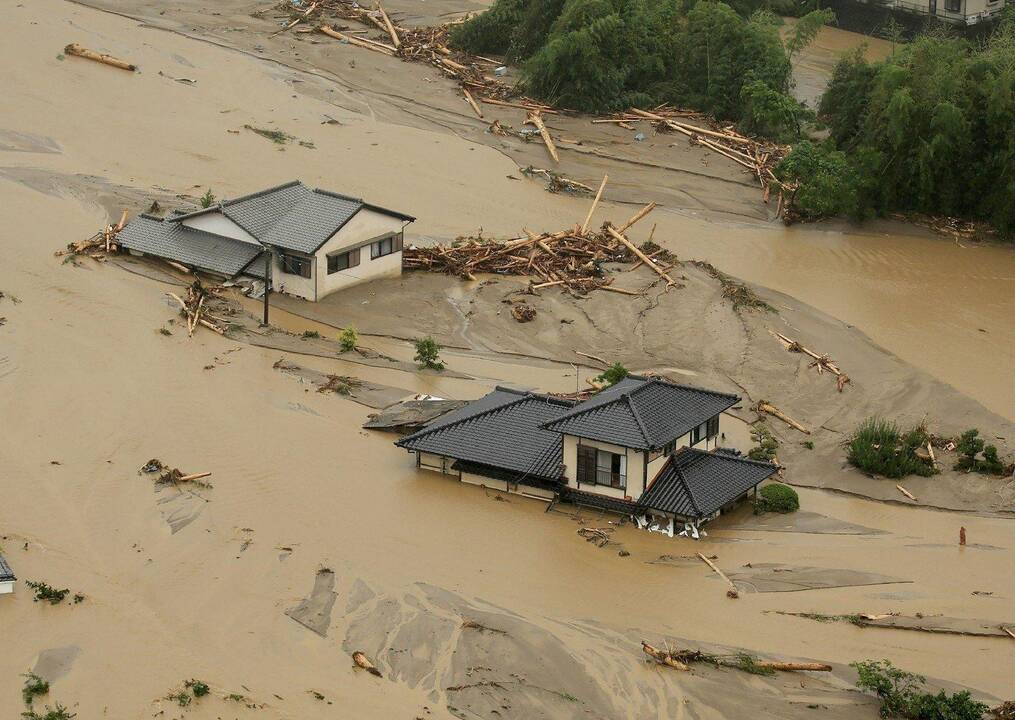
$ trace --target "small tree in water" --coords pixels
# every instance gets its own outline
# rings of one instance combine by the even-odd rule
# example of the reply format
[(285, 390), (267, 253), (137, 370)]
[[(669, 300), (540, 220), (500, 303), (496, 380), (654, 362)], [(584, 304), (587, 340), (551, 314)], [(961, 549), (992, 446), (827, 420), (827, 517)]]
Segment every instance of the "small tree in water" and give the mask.
[(343, 352), (350, 352), (355, 350), (358, 339), (358, 335), (355, 329), (351, 325), (343, 330), (339, 338), (340, 346)]
[(444, 369), (445, 365), (440, 359), (439, 354), (442, 347), (431, 337), (428, 336), (423, 338), (417, 338), (415, 341), (416, 354), (414, 359), (423, 367), (440, 371)]

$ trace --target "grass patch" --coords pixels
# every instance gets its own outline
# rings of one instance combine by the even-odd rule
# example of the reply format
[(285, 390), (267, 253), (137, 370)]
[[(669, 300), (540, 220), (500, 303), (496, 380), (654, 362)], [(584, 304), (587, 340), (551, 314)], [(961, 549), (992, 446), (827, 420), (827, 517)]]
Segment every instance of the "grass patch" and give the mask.
[(691, 264), (703, 270), (720, 283), (723, 297), (732, 303), (734, 310), (738, 312), (745, 308), (770, 312), (776, 312), (775, 308), (763, 300), (750, 288), (718, 269), (709, 262), (692, 259)]
[(319, 332), (315, 330), (306, 330), (300, 335), (304, 339), (319, 339), (321, 336)]
[(752, 656), (746, 653), (738, 653), (736, 657), (736, 666), (743, 671), (752, 674), (766, 676), (770, 676), (775, 674), (775, 669), (764, 667), (758, 665), (756, 659)]
[(343, 330), (339, 337), (339, 343), (342, 351), (345, 352), (355, 351), (358, 340), (358, 334), (354, 327), (350, 326)]
[[(999, 457), (996, 445), (986, 445), (984, 440), (978, 436), (980, 432), (976, 429), (969, 429), (956, 442), (956, 449), (960, 456), (953, 469), (969, 472), (977, 472), (982, 474), (999, 475), (1006, 474), (1006, 469)], [(977, 456), (982, 452), (982, 459)]]
[(192, 679), (185, 682), (185, 687), (191, 690), (194, 696), (198, 698), (203, 697), (209, 694), (210, 690), (209, 686), (201, 680)]
[(868, 473), (898, 480), (909, 475), (930, 476), (937, 472), (933, 466), (916, 455), (916, 449), (925, 446), (929, 439), (926, 428), (921, 425), (904, 432), (893, 422), (875, 416), (866, 419), (858, 427), (847, 443), (847, 458), (850, 464)]
[(269, 140), (277, 144), (284, 145), (296, 140), (294, 136), (288, 134), (283, 131), (275, 129), (257, 128), (245, 123), (244, 128)]

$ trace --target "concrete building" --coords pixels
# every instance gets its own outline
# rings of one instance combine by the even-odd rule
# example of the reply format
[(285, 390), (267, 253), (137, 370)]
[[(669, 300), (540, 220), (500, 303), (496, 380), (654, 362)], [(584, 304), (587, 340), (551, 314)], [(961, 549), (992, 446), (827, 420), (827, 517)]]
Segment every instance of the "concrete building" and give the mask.
[(163, 219), (145, 213), (132, 221), (117, 235), (117, 242), (135, 254), (165, 258), (193, 269), (228, 278), (246, 277), (264, 280), (267, 266), (272, 292), (281, 292), (314, 301), (357, 283), (400, 274), (404, 227), (415, 220), (412, 216), (373, 205), (356, 198), (306, 186), (298, 180), (188, 213), (175, 213)]

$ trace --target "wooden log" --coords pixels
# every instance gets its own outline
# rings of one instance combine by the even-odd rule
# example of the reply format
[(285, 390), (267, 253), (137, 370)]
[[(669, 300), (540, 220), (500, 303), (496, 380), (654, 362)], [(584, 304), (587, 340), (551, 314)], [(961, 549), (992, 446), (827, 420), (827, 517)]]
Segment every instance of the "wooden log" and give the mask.
[(470, 105), (479, 118), (481, 119), (484, 117), (481, 109), (472, 95), (466, 87), (462, 87), (463, 94)]
[(211, 472), (201, 472), (198, 473), (182, 476), (178, 478), (178, 482), (185, 482), (192, 481), (213, 475)]
[(668, 286), (672, 286), (676, 284), (673, 279), (653, 262), (639, 249), (624, 236), (615, 230), (612, 226), (607, 226), (607, 232), (623, 244), (649, 267), (661, 277), (666, 280)]
[(389, 17), (379, 2), (378, 1), (377, 8), (381, 15), (383, 23), (391, 37), (393, 45), (396, 49), (401, 46), (401, 42), (394, 26)]
[(588, 227), (596, 208), (602, 196), (606, 184), (609, 176), (604, 174), (604, 176), (586, 217), (581, 227), (580, 234), (584, 236), (587, 231)]
[(896, 487), (901, 493), (914, 502), (918, 501), (917, 497), (915, 496), (905, 488), (899, 484), (897, 484)]
[(645, 294), (642, 292), (629, 290), (627, 289), (614, 287), (609, 285), (600, 285), (599, 289), (611, 292), (633, 296), (642, 296)]
[(540, 111), (531, 111), (527, 117), (525, 123), (534, 125), (539, 132), (546, 146), (548, 151), (554, 162), (559, 164), (559, 158), (556, 147), (542, 119)]
[(1009, 636), (1013, 639), (1015, 639), (1015, 632), (1014, 632), (1009, 628), (1007, 626), (1001, 625), (1000, 628), (1003, 631)]
[(320, 31), (329, 36), (363, 48), (381, 52), (390, 56), (396, 56), (395, 48), (381, 43), (363, 38), (359, 38), (339, 32), (327, 25), (320, 26)]
[(95, 61), (117, 68), (133, 72), (137, 69), (136, 65), (116, 58), (106, 54), (101, 54), (85, 48), (76, 43), (72, 43), (67, 45), (64, 49), (65, 54), (72, 55)]
[(544, 114), (560, 114), (556, 111), (551, 109), (540, 107), (538, 108), (530, 104), (524, 104), (484, 97), (480, 98), (482, 103), (516, 108), (531, 111), (538, 111)]
[(634, 224), (651, 212), (656, 206), (656, 202), (651, 202), (639, 211), (622, 226), (617, 231), (622, 234)]
[(794, 662), (772, 661), (758, 660), (753, 663), (755, 667), (784, 671), (814, 671), (831, 672), (832, 666), (824, 663), (808, 663)]
[(701, 553), (696, 553), (700, 559), (704, 562), (730, 586), (730, 588), (727, 592), (727, 596), (733, 599), (737, 599), (740, 595), (736, 586), (711, 560)]
[(225, 336), (226, 330), (220, 327), (215, 325), (207, 320), (203, 318), (199, 319), (199, 324), (219, 334)]
[(774, 406), (764, 401), (760, 401), (756, 407), (757, 411), (766, 413), (778, 418), (787, 424), (805, 434), (810, 434), (810, 431), (801, 424), (784, 413)]
[(356, 651), (352, 654), (352, 658), (356, 666), (378, 677), (382, 677), (380, 671), (370, 662), (362, 651)]
[(298, 17), (282, 29), (272, 34), (270, 37), (274, 37), (289, 30), (290, 29), (307, 18), (316, 8), (319, 3), (315, 1)]
[(189, 273), (192, 271), (185, 266), (177, 262), (167, 259), (163, 259), (164, 262), (171, 267), (183, 273)]
[(609, 368), (611, 365), (608, 361), (598, 356), (582, 352), (582, 351), (575, 350), (574, 352), (578, 355), (586, 358), (594, 360), (602, 364), (605, 368)]
[(641, 641), (643, 652), (655, 660), (659, 663), (678, 670), (685, 671), (689, 671), (691, 667), (673, 657), (672, 654), (658, 649), (644, 641)]

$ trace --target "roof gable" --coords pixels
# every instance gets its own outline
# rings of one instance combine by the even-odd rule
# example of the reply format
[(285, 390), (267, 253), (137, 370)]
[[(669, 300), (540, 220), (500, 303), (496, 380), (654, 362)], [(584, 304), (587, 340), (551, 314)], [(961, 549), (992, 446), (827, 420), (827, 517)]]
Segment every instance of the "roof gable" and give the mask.
[(739, 396), (677, 384), (658, 378), (630, 376), (575, 407), (560, 418), (547, 424), (545, 429), (552, 429), (562, 433), (611, 443), (635, 449), (657, 449), (685, 434), (695, 427), (739, 402)]

